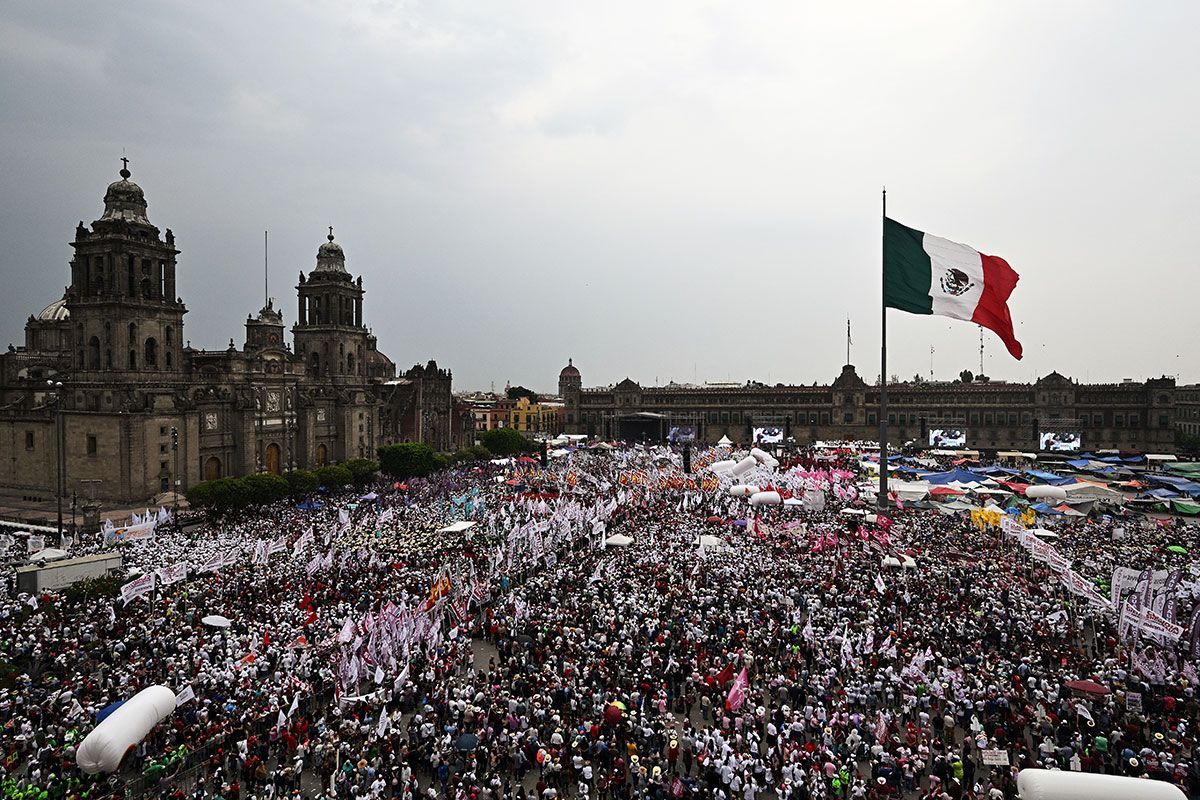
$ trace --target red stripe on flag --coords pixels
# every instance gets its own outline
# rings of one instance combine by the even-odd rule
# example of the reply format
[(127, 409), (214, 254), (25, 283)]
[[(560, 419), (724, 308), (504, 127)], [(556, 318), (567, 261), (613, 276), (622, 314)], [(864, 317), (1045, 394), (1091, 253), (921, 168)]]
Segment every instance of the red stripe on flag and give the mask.
[(980, 253), (984, 277), (984, 289), (972, 317), (972, 321), (995, 332), (1001, 339), (1012, 356), (1018, 360), (1022, 358), (1022, 347), (1015, 337), (1011, 318), (1007, 302), (1019, 279), (1018, 275), (1003, 258)]

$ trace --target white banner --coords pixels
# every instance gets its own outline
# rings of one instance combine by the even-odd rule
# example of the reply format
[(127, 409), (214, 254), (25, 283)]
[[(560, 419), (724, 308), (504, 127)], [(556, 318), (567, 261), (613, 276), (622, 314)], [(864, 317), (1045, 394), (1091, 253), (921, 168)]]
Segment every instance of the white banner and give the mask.
[(45, 548), (45, 539), (44, 535), (30, 535), (28, 542), (28, 552), (31, 554), (38, 552)]
[(155, 573), (163, 586), (170, 585), (185, 579), (187, 575), (188, 567), (187, 562), (182, 562), (171, 566), (156, 568)]
[(121, 596), (126, 606), (131, 601), (152, 591), (155, 585), (155, 573), (147, 573), (125, 584), (121, 588)]
[(151, 520), (132, 525), (121, 527), (115, 527), (104, 530), (104, 544), (108, 545), (128, 541), (146, 540), (153, 537), (157, 520)]
[(221, 554), (217, 554), (208, 559), (199, 569), (200, 574), (206, 573), (215, 572), (222, 568), (225, 564), (225, 559)]
[(184, 689), (177, 693), (175, 702), (176, 708), (186, 703), (195, 699), (195, 696), (192, 687), (188, 684)]

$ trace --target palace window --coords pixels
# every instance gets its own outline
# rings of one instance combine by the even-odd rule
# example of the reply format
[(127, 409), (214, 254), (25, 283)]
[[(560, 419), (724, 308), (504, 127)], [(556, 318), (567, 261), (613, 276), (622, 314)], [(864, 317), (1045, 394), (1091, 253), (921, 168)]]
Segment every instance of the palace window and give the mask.
[(35, 449), (35, 439), (33, 431), (25, 431), (25, 446), (27, 450), (31, 451)]
[(86, 454), (92, 456), (96, 455), (98, 450), (97, 443), (97, 437), (94, 435), (86, 435)]

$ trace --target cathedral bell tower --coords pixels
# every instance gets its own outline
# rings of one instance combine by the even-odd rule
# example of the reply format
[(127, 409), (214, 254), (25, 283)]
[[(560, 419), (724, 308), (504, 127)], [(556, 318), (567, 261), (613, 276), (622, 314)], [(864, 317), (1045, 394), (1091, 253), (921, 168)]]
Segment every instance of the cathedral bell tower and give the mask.
[(129, 180), (128, 159), (122, 159), (121, 179), (109, 185), (104, 198), (104, 213), (87, 228), (80, 221), (72, 247), (75, 252), (71, 264), (71, 282), (65, 298), (71, 324), (74, 372), (142, 380), (150, 373), (178, 375), (182, 368), (180, 355), (185, 306), (176, 295), (176, 258), (178, 254), (170, 228), (163, 234), (147, 219), (147, 205), (142, 188)]
[(368, 333), (362, 322), (362, 302), (364, 294), (361, 277), (356, 280), (346, 271), (343, 249), (335, 242), (331, 226), (327, 242), (319, 246), (317, 264), (307, 277), (301, 271), (298, 287), (298, 318), (293, 330), (296, 355), (304, 359), (308, 372), (312, 376), (350, 383), (363, 381), (366, 371), (364, 363)]

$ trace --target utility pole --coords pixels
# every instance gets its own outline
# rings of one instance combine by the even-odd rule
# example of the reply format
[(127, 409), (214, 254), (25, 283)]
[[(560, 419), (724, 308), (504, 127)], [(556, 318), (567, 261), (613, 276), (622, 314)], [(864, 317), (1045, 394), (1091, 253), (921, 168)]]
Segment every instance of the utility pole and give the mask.
[(178, 453), (179, 433), (177, 427), (172, 426), (170, 430), (171, 442), (171, 447), (173, 455), (173, 504), (172, 519), (178, 526), (177, 512), (178, 514), (178, 499), (180, 486), (179, 471), (179, 457)]

